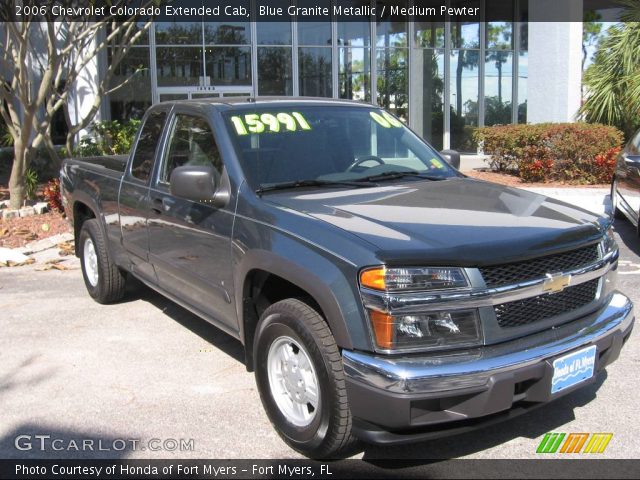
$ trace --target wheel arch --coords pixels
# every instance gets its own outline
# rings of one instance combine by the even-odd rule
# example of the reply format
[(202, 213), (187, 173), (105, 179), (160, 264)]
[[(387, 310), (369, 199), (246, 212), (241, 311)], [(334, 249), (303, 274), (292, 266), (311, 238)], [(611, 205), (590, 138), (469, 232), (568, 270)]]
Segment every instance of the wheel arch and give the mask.
[(246, 262), (238, 275), (236, 291), (242, 295), (236, 295), (240, 338), (245, 348), (245, 362), (248, 370), (253, 371), (253, 343), (255, 331), (261, 314), (269, 305), (286, 298), (302, 298), (325, 318), (339, 348), (353, 348), (353, 342), (342, 313), (338, 300), (327, 283), (307, 269), (289, 260), (265, 251), (253, 252), (251, 262)]

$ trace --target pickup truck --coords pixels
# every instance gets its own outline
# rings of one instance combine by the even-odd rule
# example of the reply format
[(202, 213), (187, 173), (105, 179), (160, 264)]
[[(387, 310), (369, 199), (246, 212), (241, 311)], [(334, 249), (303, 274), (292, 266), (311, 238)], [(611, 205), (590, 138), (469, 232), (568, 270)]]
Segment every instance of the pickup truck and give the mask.
[(61, 172), (63, 203), (74, 228), (76, 249), (88, 293), (101, 304), (120, 300), (129, 274), (239, 340), (244, 346), (247, 371), (254, 371), (263, 406), (275, 429), (292, 448), (312, 458), (337, 457), (353, 449), (358, 440), (382, 444), (406, 443), (455, 434), (515, 416), (594, 382), (597, 374), (617, 358), (635, 323), (632, 302), (614, 287), (619, 254), (609, 219), (543, 196), (466, 177), (396, 117), (375, 106), (349, 101), (289, 98), (180, 100), (154, 105), (146, 113), (129, 157), (106, 157), (65, 160)]

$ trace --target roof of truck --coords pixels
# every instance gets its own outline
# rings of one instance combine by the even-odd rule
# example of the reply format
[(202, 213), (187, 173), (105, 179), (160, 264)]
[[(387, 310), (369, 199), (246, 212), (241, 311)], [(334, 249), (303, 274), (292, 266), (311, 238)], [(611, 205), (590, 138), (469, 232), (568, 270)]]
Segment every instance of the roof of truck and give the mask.
[(323, 97), (303, 97), (281, 96), (259, 96), (257, 97), (211, 97), (186, 100), (174, 100), (162, 102), (164, 104), (175, 103), (204, 106), (205, 105), (210, 105), (234, 107), (249, 105), (262, 105), (276, 103), (286, 106), (293, 106), (306, 104), (321, 105), (343, 105), (354, 106), (371, 107), (373, 104), (352, 100), (327, 98)]

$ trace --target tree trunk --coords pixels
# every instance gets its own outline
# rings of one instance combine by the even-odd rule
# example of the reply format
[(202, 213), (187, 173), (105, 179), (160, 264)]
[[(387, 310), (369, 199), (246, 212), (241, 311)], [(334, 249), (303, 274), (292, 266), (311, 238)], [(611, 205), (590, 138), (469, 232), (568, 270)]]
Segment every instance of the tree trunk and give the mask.
[(10, 209), (18, 209), (22, 207), (25, 199), (26, 193), (25, 182), (24, 180), (26, 171), (28, 167), (28, 155), (29, 151), (22, 141), (23, 140), (19, 140), (14, 143), (14, 153), (15, 157), (13, 163), (9, 181), (10, 203)]

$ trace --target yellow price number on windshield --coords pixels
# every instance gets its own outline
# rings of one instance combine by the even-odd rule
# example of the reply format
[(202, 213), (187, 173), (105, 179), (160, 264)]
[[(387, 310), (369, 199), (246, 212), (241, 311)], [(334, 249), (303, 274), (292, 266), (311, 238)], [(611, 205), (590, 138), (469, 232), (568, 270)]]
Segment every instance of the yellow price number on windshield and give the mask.
[(382, 114), (373, 111), (369, 113), (373, 120), (381, 126), (385, 128), (399, 128), (403, 126), (402, 122), (397, 119), (387, 112), (382, 112)]
[(311, 127), (302, 114), (295, 112), (288, 113), (284, 112), (279, 113), (247, 114), (243, 116), (232, 116), (230, 119), (238, 135), (246, 135), (250, 133), (257, 134), (265, 133), (292, 132), (299, 130), (311, 130)]

